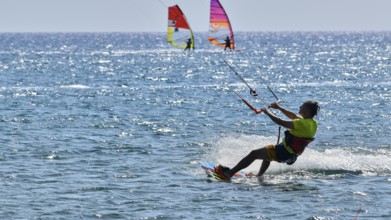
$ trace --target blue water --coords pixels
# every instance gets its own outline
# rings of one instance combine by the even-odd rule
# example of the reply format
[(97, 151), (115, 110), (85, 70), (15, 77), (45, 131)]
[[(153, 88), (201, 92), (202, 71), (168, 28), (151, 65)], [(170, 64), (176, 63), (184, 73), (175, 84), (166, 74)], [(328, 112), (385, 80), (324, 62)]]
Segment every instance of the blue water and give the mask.
[[(196, 51), (186, 52), (170, 47), (166, 42), (165, 33), (106, 33), (0, 34), (0, 136), (2, 145), (0, 156), (0, 217), (4, 219), (262, 219), (391, 219), (391, 185), (391, 32), (370, 33), (284, 32), (280, 33), (236, 33), (237, 48), (246, 48), (239, 52), (225, 52), (209, 44), (206, 33), (196, 33)], [(218, 182), (208, 178), (199, 165), (200, 160), (232, 166), (253, 149), (276, 142), (278, 129), (264, 114), (256, 115), (231, 91), (236, 91), (258, 108), (274, 100), (264, 85), (269, 85), (282, 100), (282, 105), (295, 111), (302, 102), (308, 99), (317, 99), (322, 107), (318, 117), (319, 127), (316, 139), (293, 166), (272, 163), (263, 181), (252, 179), (239, 179), (230, 183)], [(236, 69), (260, 95), (262, 99), (255, 99), (249, 95), (249, 90), (222, 60), (229, 60)], [(245, 170), (256, 172), (260, 163), (256, 162)]]

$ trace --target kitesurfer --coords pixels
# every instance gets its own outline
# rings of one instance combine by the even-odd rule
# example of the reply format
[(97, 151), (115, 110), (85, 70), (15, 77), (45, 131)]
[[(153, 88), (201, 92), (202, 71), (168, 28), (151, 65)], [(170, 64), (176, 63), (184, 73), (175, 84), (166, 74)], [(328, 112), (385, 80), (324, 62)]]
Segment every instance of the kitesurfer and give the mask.
[(265, 113), (273, 122), (288, 129), (285, 133), (285, 137), (282, 142), (276, 145), (268, 145), (265, 147), (258, 149), (252, 151), (246, 156), (234, 167), (232, 169), (219, 165), (215, 167), (215, 171), (222, 180), (229, 180), (237, 172), (247, 167), (257, 159), (263, 160), (262, 164), (258, 173), (256, 176), (261, 177), (268, 168), (271, 161), (276, 161), (282, 163), (286, 163), (289, 165), (293, 164), (296, 160), (298, 156), (302, 154), (305, 148), (314, 138), (317, 128), (317, 121), (313, 119), (318, 113), (320, 109), (318, 102), (314, 101), (305, 101), (300, 107), (299, 114), (296, 114), (286, 109), (277, 103), (273, 103), (268, 107), (279, 110), (291, 120), (284, 120), (278, 117), (266, 108), (262, 108), (261, 111)]

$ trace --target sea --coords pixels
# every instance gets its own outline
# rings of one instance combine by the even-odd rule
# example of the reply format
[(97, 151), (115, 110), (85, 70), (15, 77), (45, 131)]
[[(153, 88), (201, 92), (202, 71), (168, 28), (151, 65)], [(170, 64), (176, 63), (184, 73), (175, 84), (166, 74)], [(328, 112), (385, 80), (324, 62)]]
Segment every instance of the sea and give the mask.
[[(238, 32), (235, 37), (236, 51), (231, 52), (212, 45), (207, 39), (207, 33), (195, 33), (195, 51), (174, 48), (166, 42), (166, 33), (0, 33), (0, 219), (305, 219), (309, 220), (354, 219), (391, 219), (391, 32)], [(251, 178), (240, 178), (227, 182), (221, 182), (207, 176), (199, 162), (204, 161), (232, 167), (251, 151), (278, 142), (278, 127), (264, 114), (256, 114), (244, 104), (237, 94), (257, 108), (265, 107), (276, 100), (268, 87), (277, 95), (282, 106), (297, 113), (304, 100), (317, 100), (322, 108), (316, 118), (319, 126), (315, 139), (293, 165), (272, 162), (263, 179)], [(262, 161), (256, 161), (244, 171), (257, 172)], [(251, 96), (249, 87), (257, 91), (258, 96)], [(277, 116), (286, 119), (280, 111), (272, 110)]]

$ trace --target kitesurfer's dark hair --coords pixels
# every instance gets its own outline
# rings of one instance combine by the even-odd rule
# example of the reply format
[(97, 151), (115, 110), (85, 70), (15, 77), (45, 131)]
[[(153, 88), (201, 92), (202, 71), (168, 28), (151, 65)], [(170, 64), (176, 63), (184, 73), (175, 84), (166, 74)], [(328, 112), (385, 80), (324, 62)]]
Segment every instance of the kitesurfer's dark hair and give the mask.
[(312, 117), (316, 116), (319, 112), (320, 111), (320, 107), (317, 101), (308, 100), (303, 103), (306, 107), (307, 105), (308, 110), (309, 110)]

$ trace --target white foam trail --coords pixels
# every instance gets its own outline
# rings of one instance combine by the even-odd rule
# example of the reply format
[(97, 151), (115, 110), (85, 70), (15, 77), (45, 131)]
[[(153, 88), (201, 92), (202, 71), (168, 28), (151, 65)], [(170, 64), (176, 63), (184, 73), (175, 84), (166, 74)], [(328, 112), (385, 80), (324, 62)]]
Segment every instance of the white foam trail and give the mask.
[[(353, 148), (339, 148), (322, 150), (322, 151), (311, 149), (311, 145), (298, 159), (295, 164), (290, 165), (274, 162), (269, 166), (268, 174), (279, 173), (284, 173), (298, 171), (313, 171), (317, 173), (328, 172), (343, 172), (341, 173), (357, 172), (363, 175), (382, 175), (391, 173), (391, 153), (380, 150), (372, 150), (363, 148), (358, 150)], [(211, 151), (207, 160), (227, 166), (232, 167), (238, 163), (241, 159), (253, 150), (276, 142), (277, 137), (268, 137), (253, 135), (244, 135), (231, 135), (221, 138), (213, 143)], [(244, 171), (257, 172), (261, 164), (261, 160), (257, 160)], [(312, 147), (319, 149), (316, 145)]]
[(80, 89), (87, 89), (91, 88), (90, 86), (78, 84), (74, 84), (76, 85), (63, 85), (59, 87), (61, 88), (65, 88)]
[(295, 169), (318, 170), (338, 170), (357, 171), (361, 171), (365, 175), (376, 175), (390, 173), (391, 171), (391, 159), (390, 155), (382, 154), (377, 153), (379, 152), (373, 151), (363, 150), (363, 152), (351, 152), (351, 149), (345, 149), (327, 149), (323, 152), (318, 151), (311, 149), (307, 149), (304, 153), (294, 165)]

